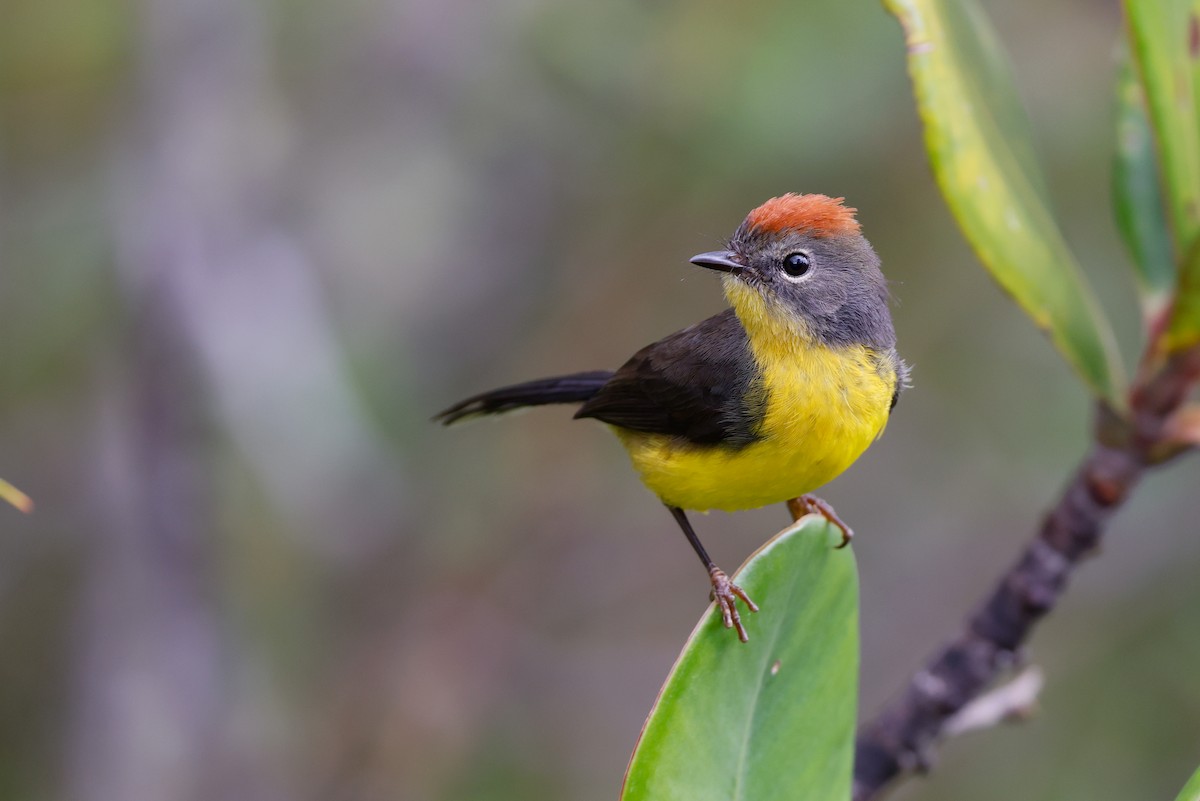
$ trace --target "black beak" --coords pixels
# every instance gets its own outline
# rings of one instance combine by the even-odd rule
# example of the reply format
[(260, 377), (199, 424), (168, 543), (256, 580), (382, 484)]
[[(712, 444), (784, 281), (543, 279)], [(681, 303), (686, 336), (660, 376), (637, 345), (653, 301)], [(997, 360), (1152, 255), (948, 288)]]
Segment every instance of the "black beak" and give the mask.
[(737, 274), (741, 272), (744, 268), (737, 255), (732, 251), (725, 250), (702, 253), (691, 258), (690, 262), (696, 265), (719, 271)]

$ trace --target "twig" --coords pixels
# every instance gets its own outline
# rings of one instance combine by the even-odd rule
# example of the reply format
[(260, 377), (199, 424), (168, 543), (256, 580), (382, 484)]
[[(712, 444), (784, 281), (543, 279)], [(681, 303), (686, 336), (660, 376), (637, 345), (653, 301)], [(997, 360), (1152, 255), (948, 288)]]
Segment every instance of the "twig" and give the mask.
[(1055, 606), (1079, 560), (1096, 549), (1107, 523), (1136, 486), (1147, 468), (1159, 464), (1193, 447), (1170, 439), (1171, 421), (1200, 375), (1200, 347), (1164, 359), (1148, 351), (1141, 374), (1130, 395), (1130, 413), (1120, 417), (1102, 405), (1098, 412), (1095, 443), (1041, 525), (1041, 529), (956, 636), (915, 675), (901, 694), (874, 719), (861, 726), (857, 740), (853, 801), (868, 801), (903, 774), (926, 770), (936, 741), (947, 734), (947, 722), (992, 684), (1030, 634), (1035, 624)]

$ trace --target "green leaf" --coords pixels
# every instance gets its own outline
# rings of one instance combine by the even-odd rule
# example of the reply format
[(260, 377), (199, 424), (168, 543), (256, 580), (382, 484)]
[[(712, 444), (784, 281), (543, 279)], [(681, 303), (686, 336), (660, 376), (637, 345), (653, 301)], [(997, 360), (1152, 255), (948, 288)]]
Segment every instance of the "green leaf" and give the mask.
[(836, 549), (842, 534), (822, 518), (809, 516), (775, 536), (747, 561), (735, 578), (762, 609), (746, 621), (751, 640), (744, 645), (723, 624), (712, 606), (692, 633), (652, 708), (630, 763), (622, 795), (622, 801), (728, 801), (732, 799), (818, 801), (850, 798), (858, 669), (858, 595), (856, 566), (850, 549)]
[(1178, 253), (1186, 253), (1200, 230), (1200, 122), (1197, 117), (1195, 60), (1191, 53), (1191, 37), (1200, 35), (1194, 28), (1196, 11), (1195, 0), (1125, 0), (1127, 28), (1131, 49), (1141, 77), (1158, 143), (1168, 197), (1172, 224)]
[(1200, 801), (1200, 768), (1192, 776), (1183, 789), (1177, 797), (1176, 801)]
[(1179, 279), (1175, 300), (1165, 338), (1166, 350), (1172, 351), (1193, 346), (1200, 342), (1200, 239), (1197, 239), (1181, 261)]
[(1132, 53), (1140, 76), (1156, 139), (1174, 244), (1174, 254), (1180, 261), (1175, 305), (1167, 329), (1165, 344), (1169, 351), (1200, 343), (1200, 240), (1200, 0), (1125, 0), (1126, 26)]
[(1147, 112), (1144, 93), (1127, 51), (1122, 53), (1117, 81), (1116, 146), (1113, 175), (1114, 204), (1118, 227), (1134, 260), (1145, 316), (1154, 319), (1165, 305), (1175, 284), (1175, 272), (1171, 237), (1166, 218), (1153, 134)]
[(1116, 407), (1122, 404), (1122, 381), (1112, 332), (1051, 213), (1043, 178), (1034, 158), (1027, 120), (1015, 93), (1008, 65), (991, 27), (975, 0), (883, 0), (905, 30), (908, 65), (924, 129), (927, 151), (944, 197), (972, 247), (993, 276), (1048, 336), (1089, 387)]

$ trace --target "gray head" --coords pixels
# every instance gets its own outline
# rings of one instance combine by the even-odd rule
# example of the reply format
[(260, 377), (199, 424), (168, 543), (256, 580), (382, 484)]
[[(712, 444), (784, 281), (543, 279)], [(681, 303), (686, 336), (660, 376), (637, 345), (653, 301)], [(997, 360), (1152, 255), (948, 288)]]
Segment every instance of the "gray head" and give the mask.
[(731, 239), (727, 250), (701, 254), (691, 259), (694, 264), (726, 272), (725, 291), (741, 322), (752, 334), (756, 330), (788, 338), (798, 336), (833, 346), (864, 345), (881, 352), (894, 349), (895, 335), (887, 303), (888, 291), (878, 258), (861, 233), (852, 209), (825, 195), (786, 195), (771, 199), (748, 214)]

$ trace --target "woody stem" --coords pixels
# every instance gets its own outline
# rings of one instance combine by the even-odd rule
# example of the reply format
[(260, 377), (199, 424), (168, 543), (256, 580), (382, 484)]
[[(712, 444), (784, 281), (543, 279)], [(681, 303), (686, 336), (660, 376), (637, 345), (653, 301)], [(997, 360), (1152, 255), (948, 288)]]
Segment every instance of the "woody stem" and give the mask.
[(1169, 417), (1181, 406), (1200, 375), (1200, 348), (1171, 358), (1132, 389), (1130, 417), (1121, 419), (1102, 406), (1098, 411), (1095, 442), (1032, 539), (955, 636), (929, 659), (892, 703), (858, 730), (852, 801), (871, 801), (888, 785), (907, 774), (926, 770), (948, 719), (988, 688), (1012, 662), (1038, 622), (1057, 604), (1079, 562), (1096, 549), (1110, 519), (1140, 481), (1146, 469), (1181, 453), (1183, 448), (1164, 439), (1164, 426)]

